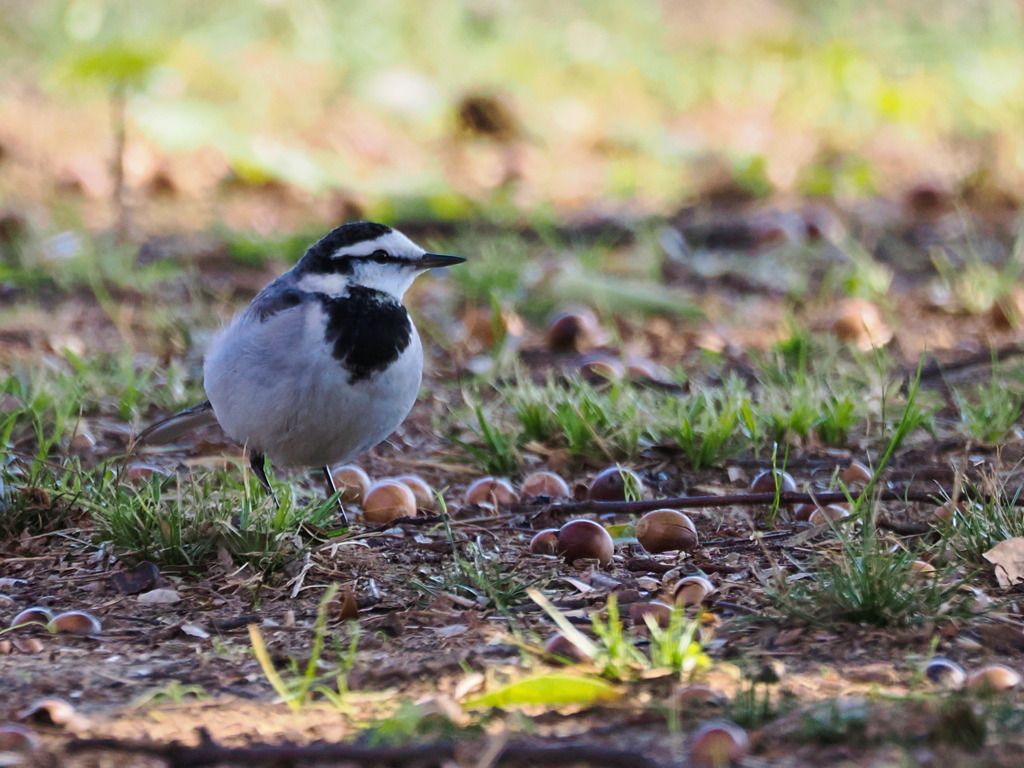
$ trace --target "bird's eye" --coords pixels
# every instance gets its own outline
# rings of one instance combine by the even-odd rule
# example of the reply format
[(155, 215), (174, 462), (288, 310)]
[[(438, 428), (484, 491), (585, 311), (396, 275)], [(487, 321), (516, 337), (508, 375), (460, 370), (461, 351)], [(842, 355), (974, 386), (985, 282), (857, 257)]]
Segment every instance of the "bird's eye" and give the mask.
[(389, 254), (383, 249), (378, 249), (371, 254), (371, 258), (378, 261), (389, 260), (390, 258)]

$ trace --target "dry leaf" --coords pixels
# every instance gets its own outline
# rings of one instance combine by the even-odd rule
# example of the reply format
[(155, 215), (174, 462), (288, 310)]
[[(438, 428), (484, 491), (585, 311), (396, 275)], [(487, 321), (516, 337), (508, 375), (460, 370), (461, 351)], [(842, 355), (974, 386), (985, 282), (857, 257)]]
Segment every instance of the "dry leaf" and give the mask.
[(172, 604), (177, 602), (181, 599), (179, 595), (175, 590), (166, 588), (159, 588), (139, 595), (138, 600), (139, 604)]
[(210, 633), (202, 626), (196, 623), (184, 623), (180, 628), (183, 633), (196, 638), (207, 639), (210, 637)]
[(1007, 588), (1016, 584), (1024, 579), (1024, 537), (1015, 537), (1003, 541), (984, 553), (983, 557), (993, 565), (995, 574), (1000, 587)]

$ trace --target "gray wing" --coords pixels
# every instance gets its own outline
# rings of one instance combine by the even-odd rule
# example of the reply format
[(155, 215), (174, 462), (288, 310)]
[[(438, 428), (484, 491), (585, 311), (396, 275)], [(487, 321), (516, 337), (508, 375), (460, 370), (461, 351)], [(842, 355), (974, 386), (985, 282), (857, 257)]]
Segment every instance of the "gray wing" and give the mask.
[(311, 296), (295, 287), (295, 278), (288, 272), (269, 284), (261, 291), (257, 295), (246, 310), (245, 314), (255, 319), (261, 323), (280, 312), (299, 305)]
[(152, 424), (137, 436), (134, 444), (142, 444), (159, 445), (171, 443), (178, 439), (181, 435), (201, 427), (216, 424), (217, 420), (209, 401), (205, 401), (167, 418)]

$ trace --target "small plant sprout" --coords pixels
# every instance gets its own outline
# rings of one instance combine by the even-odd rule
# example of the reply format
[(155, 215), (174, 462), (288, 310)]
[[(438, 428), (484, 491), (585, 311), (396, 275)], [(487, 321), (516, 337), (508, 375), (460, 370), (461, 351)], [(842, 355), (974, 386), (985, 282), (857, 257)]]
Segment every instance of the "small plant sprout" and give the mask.
[(646, 612), (638, 616), (646, 626), (646, 651), (639, 644), (640, 637), (628, 631), (620, 615), (616, 595), (610, 595), (605, 609), (606, 617), (595, 611), (591, 616), (591, 629), (597, 639), (591, 639), (578, 629), (539, 591), (531, 589), (528, 595), (543, 609), (559, 628), (562, 637), (577, 648), (580, 654), (596, 666), (603, 676), (616, 680), (634, 680), (645, 671), (665, 670), (687, 681), (710, 668), (710, 660), (706, 655), (698, 638), (699, 628), (698, 622), (687, 618), (681, 609), (672, 609), (665, 627), (656, 612)]
[(309, 658), (302, 675), (285, 679), (276, 669), (257, 625), (251, 623), (248, 628), (254, 655), (268, 681), (280, 698), (294, 712), (298, 712), (308, 702), (312, 690), (318, 679), (317, 671), (324, 648), (328, 610), (338, 591), (337, 585), (332, 585), (326, 591), (320, 602), (313, 629), (313, 639)]

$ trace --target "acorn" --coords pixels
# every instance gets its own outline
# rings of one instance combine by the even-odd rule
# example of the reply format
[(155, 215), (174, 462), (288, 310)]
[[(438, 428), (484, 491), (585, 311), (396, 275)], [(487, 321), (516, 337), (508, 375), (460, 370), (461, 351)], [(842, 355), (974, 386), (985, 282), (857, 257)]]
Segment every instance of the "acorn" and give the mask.
[(673, 589), (673, 597), (676, 604), (685, 606), (701, 604), (709, 594), (715, 591), (715, 586), (707, 578), (700, 576), (687, 576), (676, 583)]
[(797, 485), (794, 479), (789, 473), (779, 470), (765, 470), (758, 474), (751, 483), (750, 490), (753, 493), (774, 493), (776, 490), (776, 481), (779, 485), (779, 491), (783, 493), (797, 491)]
[(792, 516), (793, 520), (798, 521), (807, 522), (809, 518), (818, 508), (816, 504), (810, 503), (803, 503), (796, 506), (793, 510)]
[(552, 314), (548, 322), (546, 338), (549, 349), (555, 352), (581, 352), (603, 343), (606, 336), (594, 312), (586, 307), (577, 307)]
[(466, 490), (465, 499), (465, 504), (482, 504), (489, 503), (496, 507), (509, 506), (518, 502), (518, 496), (512, 486), (507, 480), (493, 477), (483, 477), (473, 482)]
[(664, 628), (668, 626), (671, 620), (672, 612), (672, 607), (664, 602), (656, 601), (630, 603), (629, 610), (630, 620), (635, 627), (647, 628), (646, 616), (650, 616), (658, 627)]
[(593, 384), (599, 384), (611, 380), (618, 380), (624, 378), (626, 371), (625, 366), (618, 360), (608, 355), (595, 353), (584, 357), (579, 360), (578, 368), (584, 379)]
[(371, 485), (371, 480), (363, 469), (355, 465), (343, 465), (332, 470), (331, 474), (336, 488), (340, 493), (340, 501), (361, 505)]
[(694, 524), (688, 516), (674, 509), (660, 509), (646, 513), (636, 523), (635, 534), (638, 541), (647, 552), (654, 554), (670, 551), (680, 551), (689, 552), (696, 548), (698, 543), (698, 535)]
[(415, 497), (407, 485), (396, 480), (386, 479), (373, 484), (367, 492), (363, 502), (364, 520), (368, 523), (376, 525), (385, 524), (402, 517), (414, 517), (417, 513), (417, 509)]
[(840, 478), (846, 485), (861, 484), (865, 484), (869, 482), (873, 476), (871, 470), (861, 462), (857, 461), (852, 461), (850, 465), (840, 474)]
[(688, 748), (691, 765), (701, 768), (719, 768), (729, 765), (745, 756), (750, 748), (749, 739), (745, 730), (731, 721), (725, 720), (707, 721), (697, 728), (688, 741)]
[(53, 618), (53, 614), (49, 609), (39, 606), (35, 606), (26, 609), (20, 612), (11, 620), (10, 628), (34, 624), (49, 625)]
[[(30, 729), (16, 723), (0, 723), (0, 753), (30, 752), (37, 748), (38, 740)], [(10, 754), (11, 762), (4, 764), (11, 765), (17, 765), (12, 754)]]
[(873, 348), (885, 346), (893, 337), (893, 332), (885, 325), (876, 306), (867, 300), (856, 298), (845, 300), (840, 304), (838, 314), (832, 326), (832, 332), (841, 341), (853, 344), (866, 353)]
[(431, 510), (436, 506), (436, 498), (431, 488), (427, 482), (417, 475), (411, 474), (406, 474), (394, 478), (398, 481), (406, 485), (413, 493), (418, 509)]
[(76, 610), (62, 613), (56, 616), (52, 621), (51, 626), (55, 632), (64, 634), (87, 635), (96, 635), (102, 632), (102, 625), (98, 619), (85, 611)]
[(552, 660), (561, 663), (583, 663), (589, 661), (589, 657), (585, 654), (573, 643), (560, 633), (556, 633), (547, 640), (544, 647), (545, 654)]
[(924, 672), (927, 679), (936, 684), (949, 688), (959, 688), (966, 682), (967, 675), (964, 669), (954, 661), (943, 657), (933, 657), (926, 665)]
[(807, 521), (813, 525), (823, 525), (832, 522), (836, 522), (849, 516), (849, 512), (846, 508), (836, 505), (827, 505), (819, 509), (814, 509), (810, 514)]
[(991, 692), (1007, 690), (1018, 686), (1021, 681), (1021, 676), (1014, 669), (1002, 664), (990, 664), (969, 674), (965, 682), (967, 688), (984, 692)]
[(672, 703), (678, 706), (709, 705), (719, 705), (725, 702), (725, 698), (721, 693), (701, 684), (691, 684), (679, 688), (673, 692), (671, 699)]
[(531, 553), (535, 554), (552, 555), (557, 554), (558, 550), (558, 541), (559, 529), (551, 528), (542, 530), (535, 534), (530, 542), (529, 548)]
[(524, 479), (521, 486), (522, 495), (529, 497), (570, 498), (571, 492), (566, 482), (558, 475), (548, 471), (536, 471)]
[(19, 720), (46, 726), (58, 726), (73, 732), (79, 732), (90, 728), (90, 719), (78, 712), (73, 705), (63, 699), (54, 697), (47, 697), (35, 700), (16, 714)]
[(601, 566), (606, 566), (611, 562), (614, 551), (613, 539), (606, 529), (597, 523), (587, 519), (576, 519), (566, 523), (559, 529), (557, 540), (558, 553), (570, 564), (579, 559), (597, 559)]
[(910, 578), (922, 581), (936, 577), (936, 569), (932, 564), (922, 560), (915, 560), (910, 563)]
[(643, 497), (644, 487), (638, 475), (630, 470), (622, 467), (614, 466), (605, 469), (598, 473), (592, 481), (588, 490), (588, 499), (595, 501), (626, 501), (626, 491), (628, 487), (639, 497)]

